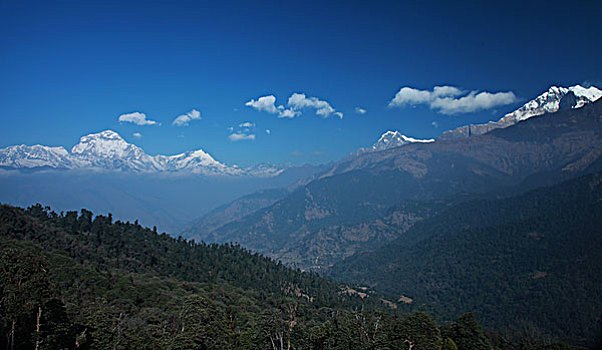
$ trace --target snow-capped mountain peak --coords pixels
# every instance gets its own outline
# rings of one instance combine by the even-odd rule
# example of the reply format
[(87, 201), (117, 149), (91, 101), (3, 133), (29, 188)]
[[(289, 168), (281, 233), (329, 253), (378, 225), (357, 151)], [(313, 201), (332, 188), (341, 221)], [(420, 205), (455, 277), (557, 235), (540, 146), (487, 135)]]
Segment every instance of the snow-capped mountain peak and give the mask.
[(232, 175), (243, 173), (237, 166), (228, 166), (216, 160), (208, 153), (201, 149), (193, 151), (190, 151), (170, 156), (166, 156), (160, 155), (156, 156), (157, 161), (162, 165), (164, 171), (174, 172), (183, 171), (197, 174), (216, 173)]
[(579, 96), (587, 98), (589, 101), (593, 102), (602, 97), (602, 90), (601, 90), (594, 86), (590, 86), (589, 88), (582, 87), (581, 85), (576, 85), (571, 87), (568, 89), (572, 91), (576, 94), (575, 95), (579, 97)]
[(117, 133), (111, 130), (106, 130), (101, 132), (86, 135), (80, 138), (80, 142), (72, 148), (71, 153), (74, 162), (80, 167), (90, 167), (104, 169), (115, 170), (119, 169), (145, 172), (150, 171), (158, 171), (162, 168), (160, 163), (153, 157), (145, 153), (142, 149), (135, 145), (127, 142)]
[(518, 109), (506, 115), (497, 121), (493, 121), (483, 124), (467, 125), (443, 132), (439, 138), (440, 140), (464, 138), (475, 135), (483, 134), (495, 129), (508, 127), (521, 121), (548, 113), (557, 112), (561, 107), (568, 108), (580, 108), (586, 104), (596, 101), (602, 96), (602, 91), (596, 87), (593, 86), (586, 88), (580, 85), (576, 85), (569, 87), (552, 86), (546, 91), (534, 99), (529, 101)]
[(185, 174), (222, 175), (275, 176), (280, 173), (271, 169), (264, 171), (242, 169), (235, 165), (231, 166), (222, 163), (216, 160), (208, 153), (201, 149), (173, 155), (149, 155), (141, 148), (124, 140), (118, 133), (112, 130), (105, 130), (100, 132), (82, 136), (77, 144), (69, 152), (62, 147), (50, 147), (38, 145), (32, 146), (21, 145), (15, 146), (10, 146), (0, 150), (0, 166), (14, 168), (94, 169), (116, 171), (130, 171), (146, 173), (159, 173), (163, 172)]
[(62, 147), (52, 147), (40, 145), (35, 145), (31, 146), (25, 145), (16, 145), (0, 149), (0, 166), (26, 168), (42, 168), (44, 167), (59, 168), (67, 167), (71, 164), (68, 158), (69, 154), (67, 150)]
[(382, 134), (378, 141), (372, 146), (372, 150), (376, 151), (388, 149), (392, 148), (397, 147), (411, 143), (425, 143), (434, 142), (434, 139), (418, 139), (410, 137), (404, 135), (398, 131), (389, 130)]
[(505, 115), (498, 123), (505, 124), (511, 124), (547, 113), (555, 112), (559, 110), (561, 99), (570, 92), (573, 92), (576, 98), (576, 104), (571, 108), (579, 108), (588, 103), (594, 102), (602, 96), (602, 91), (593, 86), (588, 88), (585, 88), (579, 85), (575, 85), (568, 88), (555, 86), (550, 87), (547, 91), (543, 93), (534, 99), (528, 102), (514, 112)]
[(108, 158), (118, 157), (122, 157), (128, 153), (138, 151), (142, 152), (140, 148), (132, 144), (127, 143), (119, 134), (111, 130), (107, 130), (100, 132), (86, 135), (80, 138), (79, 143), (74, 146), (71, 151), (72, 154), (93, 154), (97, 156)]

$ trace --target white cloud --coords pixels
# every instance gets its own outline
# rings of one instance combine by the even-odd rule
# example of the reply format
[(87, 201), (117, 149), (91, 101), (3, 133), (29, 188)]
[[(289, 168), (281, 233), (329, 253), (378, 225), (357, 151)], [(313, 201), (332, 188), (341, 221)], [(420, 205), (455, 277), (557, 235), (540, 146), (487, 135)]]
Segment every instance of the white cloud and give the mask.
[(201, 116), (199, 111), (195, 109), (192, 109), (191, 111), (183, 115), (176, 117), (172, 123), (172, 125), (179, 126), (188, 126), (191, 120), (200, 120)]
[(255, 140), (255, 134), (236, 133), (234, 133), (228, 136), (231, 141), (250, 140)]
[(438, 128), (439, 126), (437, 122), (435, 121), (434, 120), (431, 124), (433, 127)]
[(431, 104), (431, 108), (438, 109), (440, 113), (450, 115), (464, 113), (469, 113), (481, 110), (493, 108), (499, 106), (510, 104), (516, 101), (516, 97), (513, 92), (499, 92), (495, 93), (483, 92), (478, 93), (475, 90), (467, 95), (459, 98), (449, 97), (435, 99)]
[(458, 88), (457, 87), (449, 86), (435, 86), (433, 89), (433, 96), (438, 97), (458, 96), (464, 94), (464, 92)]
[(255, 123), (247, 121), (248, 122), (244, 122), (240, 124), (239, 123), (239, 127), (244, 128), (251, 128), (255, 126)]
[(269, 135), (271, 134), (271, 130), (269, 129), (265, 129), (266, 134)]
[(135, 132), (131, 135), (133, 135), (133, 137), (137, 138), (141, 138), (142, 136), (142, 134), (138, 132)]
[(308, 97), (304, 94), (300, 93), (293, 93), (288, 100), (288, 106), (293, 108), (295, 110), (300, 110), (306, 108), (311, 108), (316, 110), (316, 115), (326, 118), (333, 114), (337, 116), (342, 119), (344, 115), (340, 112), (337, 112), (327, 101), (321, 100), (315, 97)]
[(285, 109), (283, 106), (279, 106), (279, 113), (278, 117), (281, 118), (293, 118), (300, 115), (302, 113), (299, 111), (295, 111), (295, 110), (291, 108)]
[(402, 106), (406, 104), (419, 104), (426, 103), (430, 102), (433, 97), (431, 92), (426, 90), (420, 90), (408, 87), (403, 87), (397, 93), (393, 99), (389, 104), (389, 107), (397, 107)]
[(118, 121), (123, 123), (127, 122), (128, 123), (132, 123), (143, 126), (144, 125), (159, 125), (161, 124), (155, 121), (146, 119), (146, 115), (144, 113), (138, 112), (131, 112), (133, 113), (129, 113), (123, 114), (118, 117)]
[(245, 105), (256, 109), (259, 111), (264, 111), (273, 114), (278, 114), (278, 118), (293, 118), (302, 114), (302, 109), (314, 109), (316, 114), (325, 118), (334, 115), (342, 119), (343, 117), (343, 113), (336, 111), (327, 101), (321, 100), (315, 97), (308, 97), (304, 94), (300, 93), (294, 93), (288, 99), (287, 108), (283, 105), (276, 105), (276, 98), (272, 95), (263, 96), (258, 98), (257, 100), (253, 99), (245, 103)]
[(226, 129), (230, 132), (233, 132), (234, 128), (231, 126)]
[(367, 112), (367, 110), (363, 108), (359, 107), (356, 107), (355, 110), (356, 113), (362, 115), (366, 114)]
[(513, 92), (496, 92), (496, 93), (472, 91), (468, 93), (456, 87), (450, 86), (435, 86), (432, 91), (426, 90), (421, 90), (408, 87), (401, 88), (390, 102), (388, 107), (402, 107), (406, 105), (412, 105), (425, 104), (439, 113), (449, 115), (475, 112), (481, 110), (490, 109), (498, 106), (510, 104), (516, 102), (517, 98)]
[(260, 97), (256, 100), (252, 99), (244, 104), (251, 107), (252, 107), (260, 111), (264, 111), (269, 113), (274, 114), (278, 113), (278, 109), (275, 105), (276, 97), (272, 95)]

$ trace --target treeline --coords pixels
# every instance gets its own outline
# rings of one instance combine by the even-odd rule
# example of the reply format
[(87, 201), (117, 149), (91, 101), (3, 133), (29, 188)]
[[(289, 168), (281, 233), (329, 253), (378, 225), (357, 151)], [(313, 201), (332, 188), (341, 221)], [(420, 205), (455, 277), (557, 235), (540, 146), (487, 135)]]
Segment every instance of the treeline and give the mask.
[(234, 245), (207, 245), (169, 237), (131, 223), (113, 222), (110, 216), (94, 216), (88, 211), (58, 214), (38, 205), (25, 210), (7, 206), (0, 207), (0, 348), (17, 349), (412, 349), (485, 349), (504, 348), (562, 349), (562, 344), (543, 344), (527, 337), (517, 342), (498, 335), (484, 332), (473, 314), (467, 314), (450, 324), (438, 325), (431, 316), (418, 312), (405, 316), (401, 307), (395, 312), (386, 312), (376, 293), (364, 299), (341, 292), (341, 287), (330, 280), (293, 270)]
[(66, 253), (77, 262), (92, 266), (101, 270), (114, 269), (176, 278), (183, 281), (210, 283), (227, 283), (247, 289), (252, 289), (267, 295), (279, 295), (283, 293), (296, 296), (304, 295), (317, 305), (340, 305), (359, 298), (340, 296), (337, 284), (321, 277), (290, 269), (279, 263), (258, 254), (253, 254), (237, 245), (231, 244), (218, 245), (177, 238), (140, 226), (137, 221), (133, 223), (117, 221), (113, 222), (111, 214), (94, 216), (92, 212), (82, 209), (80, 213), (74, 211), (58, 214), (38, 204), (24, 210), (16, 207), (4, 206), (0, 207), (0, 236), (11, 239), (32, 241), (45, 249), (57, 249)]

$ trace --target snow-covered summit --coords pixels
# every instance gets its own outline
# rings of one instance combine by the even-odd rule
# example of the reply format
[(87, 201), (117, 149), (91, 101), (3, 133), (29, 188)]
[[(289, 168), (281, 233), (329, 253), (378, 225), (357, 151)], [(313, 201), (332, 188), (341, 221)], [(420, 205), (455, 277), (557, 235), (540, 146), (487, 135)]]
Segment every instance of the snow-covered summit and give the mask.
[(89, 134), (81, 137), (78, 143), (69, 152), (62, 147), (51, 147), (39, 145), (30, 146), (24, 145), (10, 146), (0, 150), (0, 166), (19, 169), (27, 168), (31, 169), (40, 168), (65, 169), (91, 169), (117, 171), (129, 171), (143, 173), (171, 173), (213, 175), (238, 175), (261, 176), (274, 176), (281, 173), (271, 168), (264, 174), (257, 169), (242, 169), (234, 165), (230, 166), (216, 160), (208, 153), (201, 149), (173, 155), (149, 155), (141, 148), (124, 140), (116, 131), (106, 130), (101, 132)]
[(228, 166), (216, 160), (208, 153), (201, 149), (178, 154), (177, 155), (167, 156), (160, 155), (156, 156), (157, 161), (161, 164), (163, 171), (176, 172), (184, 171), (197, 174), (214, 173), (227, 174), (231, 175), (242, 174), (242, 171), (236, 166)]
[(62, 164), (71, 164), (68, 151), (61, 147), (52, 147), (40, 145), (35, 145), (31, 146), (25, 145), (16, 145), (0, 149), (0, 166), (8, 167), (27, 168), (43, 168), (47, 167), (54, 168), (60, 168)]
[(410, 137), (404, 135), (398, 131), (393, 131), (389, 130), (382, 134), (378, 141), (372, 146), (372, 151), (378, 151), (392, 148), (401, 146), (412, 143), (425, 143), (434, 142), (434, 139), (418, 139)]
[(137, 146), (127, 143), (117, 132), (110, 130), (106, 130), (101, 132), (86, 135), (81, 137), (79, 143), (74, 146), (71, 150), (71, 154), (93, 154), (99, 156), (108, 158), (125, 156), (124, 155), (134, 149), (140, 150)]
[[(497, 121), (493, 121), (483, 124), (468, 125), (443, 132), (438, 139), (454, 139), (483, 134), (494, 129), (503, 128), (513, 125), (521, 121), (548, 113), (557, 112), (565, 101), (564, 105), (568, 108), (580, 108), (586, 104), (596, 101), (602, 96), (602, 91), (596, 87), (592, 86), (587, 88), (579, 85), (568, 87), (563, 87), (553, 86), (534, 99), (526, 103), (518, 109), (506, 115)], [(571, 101), (563, 100), (570, 98)]]
[(142, 172), (155, 171), (161, 171), (162, 167), (155, 157), (148, 155), (139, 147), (133, 144), (127, 143), (117, 132), (110, 130), (106, 130), (101, 132), (87, 135), (81, 137), (79, 143), (74, 146), (71, 151), (71, 155), (75, 163), (80, 167), (89, 167), (112, 170), (129, 170)]
[(553, 86), (536, 98), (528, 102), (514, 112), (507, 114), (497, 122), (503, 124), (514, 124), (532, 117), (541, 115), (545, 113), (551, 113), (559, 110), (561, 99), (570, 92), (573, 92), (576, 98), (576, 104), (571, 108), (579, 108), (588, 103), (594, 102), (602, 96), (602, 91), (595, 87), (585, 88), (579, 85), (575, 85), (568, 88)]

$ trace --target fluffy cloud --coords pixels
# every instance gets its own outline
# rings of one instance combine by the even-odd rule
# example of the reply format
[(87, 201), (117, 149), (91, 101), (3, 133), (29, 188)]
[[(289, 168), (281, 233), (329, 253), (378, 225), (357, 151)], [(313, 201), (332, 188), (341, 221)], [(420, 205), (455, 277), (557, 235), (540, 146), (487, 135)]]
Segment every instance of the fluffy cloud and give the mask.
[(433, 127), (438, 128), (439, 126), (437, 122), (435, 121), (434, 120), (431, 124)]
[(176, 117), (172, 123), (172, 125), (179, 126), (188, 126), (191, 120), (200, 120), (201, 116), (199, 111), (195, 109), (192, 109), (191, 111), (183, 115)]
[(432, 109), (442, 114), (451, 115), (455, 114), (468, 113), (479, 111), (513, 103), (517, 101), (515, 94), (511, 91), (507, 92), (498, 92), (494, 93), (473, 91), (467, 92), (452, 86), (435, 86), (432, 91), (426, 90), (421, 90), (408, 87), (401, 88), (390, 102), (388, 107), (402, 107), (406, 105), (411, 105), (426, 104)]
[(136, 132), (132, 134), (133, 136), (133, 137), (137, 138), (141, 138), (142, 136), (142, 134), (138, 132)]
[(272, 95), (260, 97), (256, 100), (252, 99), (244, 104), (245, 105), (256, 109), (259, 111), (264, 111), (269, 113), (274, 114), (278, 113), (278, 109), (275, 105), (276, 97)]
[(228, 130), (231, 134), (227, 137), (232, 141), (249, 140), (255, 140), (256, 136), (254, 132), (255, 127), (255, 123), (250, 121), (246, 121), (239, 124), (238, 123), (238, 127), (229, 127)]
[(278, 113), (278, 117), (281, 118), (293, 118), (300, 115), (302, 113), (299, 111), (297, 111), (291, 108), (286, 109), (282, 106), (279, 106), (278, 109), (279, 109)]
[(311, 108), (316, 110), (316, 115), (326, 118), (333, 114), (334, 115), (342, 119), (343, 118), (343, 114), (335, 110), (327, 101), (321, 100), (315, 97), (308, 97), (304, 94), (300, 93), (293, 93), (288, 100), (288, 106), (292, 107), (295, 110), (300, 110), (306, 108)]
[(255, 134), (252, 134), (238, 133), (239, 132), (229, 135), (229, 139), (232, 141), (249, 140), (255, 140)]
[(356, 107), (355, 110), (356, 113), (362, 115), (366, 114), (367, 112), (367, 110), (363, 108), (359, 107)]
[(259, 111), (264, 111), (273, 114), (278, 114), (278, 118), (292, 118), (301, 115), (303, 109), (314, 109), (316, 114), (322, 117), (327, 118), (333, 115), (343, 119), (343, 113), (336, 111), (327, 101), (321, 100), (315, 97), (309, 97), (301, 93), (293, 93), (288, 100), (287, 106), (281, 105), (276, 106), (276, 99), (274, 95), (269, 95), (260, 97), (256, 100), (253, 99), (245, 103), (245, 105), (256, 109)]
[(265, 129), (265, 133), (268, 135), (272, 134), (271, 133), (271, 130), (269, 129)]
[(124, 123), (134, 123), (134, 124), (143, 126), (144, 125), (159, 125), (161, 124), (155, 121), (146, 119), (147, 118), (145, 114), (140, 112), (131, 112), (133, 113), (129, 113), (123, 114), (118, 117), (118, 121)]

